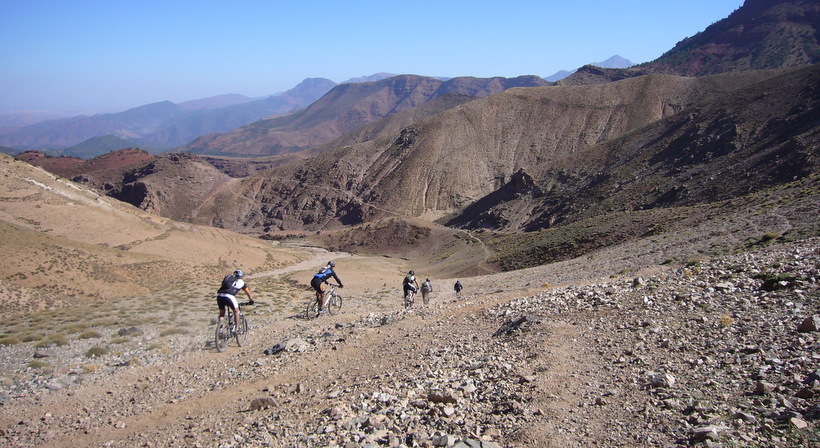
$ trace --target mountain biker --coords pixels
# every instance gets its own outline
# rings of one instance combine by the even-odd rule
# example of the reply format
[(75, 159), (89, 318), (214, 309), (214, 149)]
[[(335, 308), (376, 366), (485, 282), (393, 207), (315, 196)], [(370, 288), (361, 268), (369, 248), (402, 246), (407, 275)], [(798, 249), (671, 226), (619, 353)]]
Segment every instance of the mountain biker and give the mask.
[(252, 305), (254, 302), (248, 286), (243, 280), (244, 274), (242, 270), (237, 269), (234, 273), (226, 276), (222, 281), (220, 288), (217, 293), (217, 302), (219, 309), (219, 315), (218, 320), (222, 320), (226, 311), (226, 307), (230, 306), (233, 311), (233, 315), (235, 322), (235, 329), (239, 329), (239, 305), (235, 296), (240, 290), (245, 292), (249, 300), (248, 304)]
[(326, 300), (325, 293), (325, 286), (327, 283), (327, 279), (333, 277), (338, 284), (339, 288), (343, 288), (343, 284), (333, 269), (335, 265), (334, 261), (329, 261), (326, 266), (322, 267), (313, 277), (310, 284), (312, 288), (316, 291), (316, 298), (319, 305), (320, 312), (323, 312)]
[(454, 285), (454, 290), (455, 292), (457, 297), (460, 297), (460, 293), (463, 288), (462, 284), (461, 284), (460, 280), (457, 280)]
[(433, 291), (433, 287), (431, 282), (429, 278), (428, 278), (422, 283), (421, 287), (421, 291), (423, 299), (424, 304), (427, 305), (429, 302), (429, 293)]
[(403, 280), (403, 287), (404, 297), (407, 298), (409, 291), (415, 294), (419, 287), (418, 280), (416, 279), (414, 270), (410, 270)]

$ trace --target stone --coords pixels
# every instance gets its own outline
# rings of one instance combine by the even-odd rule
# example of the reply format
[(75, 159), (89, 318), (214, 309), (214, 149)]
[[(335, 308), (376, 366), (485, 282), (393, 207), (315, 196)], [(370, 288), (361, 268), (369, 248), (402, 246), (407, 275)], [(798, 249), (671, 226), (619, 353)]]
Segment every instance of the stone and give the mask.
[(655, 387), (670, 387), (674, 385), (676, 381), (675, 377), (671, 374), (666, 372), (647, 372), (647, 379), (650, 384)]
[(765, 395), (771, 392), (776, 387), (772, 384), (764, 381), (757, 381), (755, 385), (754, 394), (759, 395)]
[(817, 332), (820, 327), (820, 317), (816, 316), (811, 316), (813, 317), (808, 317), (804, 319), (798, 327), (797, 331), (802, 333)]
[(693, 430), (693, 436), (696, 440), (700, 441), (711, 440), (717, 440), (719, 433), (719, 428), (715, 426), (711, 425), (710, 426), (698, 427)]
[(798, 429), (804, 429), (808, 427), (808, 423), (800, 418), (792, 417), (789, 421), (791, 426), (792, 426)]
[(276, 406), (275, 402), (272, 398), (268, 397), (262, 397), (260, 398), (256, 398), (252, 400), (249, 407), (249, 411), (253, 412), (269, 408)]
[(300, 338), (293, 338), (284, 342), (280, 342), (269, 348), (264, 351), (264, 354), (271, 355), (280, 353), (284, 351), (293, 352), (305, 352), (309, 348), (309, 344)]

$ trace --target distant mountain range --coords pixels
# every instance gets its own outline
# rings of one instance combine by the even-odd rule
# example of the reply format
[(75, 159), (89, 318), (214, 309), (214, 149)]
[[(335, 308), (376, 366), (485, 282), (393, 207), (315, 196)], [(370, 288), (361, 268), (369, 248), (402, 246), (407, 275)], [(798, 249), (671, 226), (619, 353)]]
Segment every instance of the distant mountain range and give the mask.
[[(588, 64), (589, 65), (605, 68), (613, 68), (617, 69), (630, 67), (636, 64), (618, 55), (615, 55), (604, 61)], [(577, 69), (571, 71), (563, 70), (559, 71), (552, 75), (544, 78), (546, 80), (550, 82), (555, 82), (565, 78), (571, 75), (577, 71)]]
[[(51, 155), (90, 158), (112, 150), (136, 147), (155, 153), (171, 150), (190, 143), (200, 137), (227, 132), (275, 115), (284, 115), (305, 108), (336, 86), (335, 82), (321, 78), (309, 78), (287, 92), (256, 99), (236, 94), (227, 94), (175, 104), (167, 101), (142, 106), (122, 112), (92, 115), (85, 115), (43, 121), (16, 128), (12, 122), (14, 117), (6, 116), (7, 123), (0, 122), (8, 131), (4, 132), (0, 129), (0, 146), (9, 148), (3, 152), (16, 154), (24, 150), (41, 150)], [(381, 81), (398, 75), (387, 73), (377, 73), (372, 75), (348, 79), (340, 84), (361, 84)], [(632, 66), (631, 62), (619, 56), (615, 56), (593, 65), (607, 68)], [(561, 79), (574, 72), (562, 71), (544, 80), (551, 81)], [(433, 77), (429, 79), (445, 82), (450, 78), (442, 77)], [(25, 123), (34, 119), (25, 116)]]
[[(728, 216), (761, 204), (761, 200), (799, 201), (798, 215), (784, 220), (792, 238), (817, 235), (817, 202), (820, 90), (820, 63), (816, 3), (799, 0), (748, 1), (739, 10), (653, 62), (618, 70), (588, 65), (554, 84), (536, 76), (511, 79), (454, 78), (446, 81), (406, 74), (363, 83), (337, 85), (310, 106), (285, 116), (260, 120), (235, 130), (201, 139), (186, 152), (153, 155), (137, 151), (117, 152), (86, 161), (26, 154), (24, 160), (68, 175), (74, 181), (162, 217), (258, 235), (309, 231), (333, 236), (336, 228), (351, 232), (343, 250), (356, 250), (380, 224), (432, 220), (451, 229), (469, 229), (487, 251), (487, 263), (509, 270), (569, 258), (608, 246), (699, 226), (710, 208)], [(750, 222), (757, 232), (768, 232), (772, 222)], [(708, 50), (717, 55), (715, 60), (701, 58)], [(805, 30), (794, 35), (781, 30)]]
[(325, 144), (363, 126), (393, 114), (420, 106), (435, 98), (451, 95), (460, 95), (475, 98), (488, 96), (515, 87), (528, 87), (547, 86), (547, 82), (536, 76), (523, 76), (515, 78), (485, 78), (459, 77), (444, 81), (434, 78), (411, 75), (401, 75), (372, 82), (343, 84), (335, 87), (320, 99), (304, 109), (289, 115), (264, 119), (225, 133), (204, 136), (180, 149), (196, 154), (231, 156), (269, 156), (285, 154)]
[[(309, 78), (285, 93), (261, 99), (252, 100), (240, 95), (227, 95), (177, 104), (167, 101), (142, 106), (119, 113), (92, 115), (45, 121), (24, 127), (4, 135), (0, 135), (0, 145), (21, 149), (50, 149), (50, 154), (65, 154), (54, 150), (72, 147), (93, 138), (110, 135), (124, 140), (128, 145), (167, 150), (189, 142), (201, 135), (216, 132), (224, 132), (275, 114), (286, 114), (314, 102), (337, 84), (332, 81), (321, 78)], [(104, 147), (95, 153), (85, 151), (79, 156), (98, 155), (104, 152)]]

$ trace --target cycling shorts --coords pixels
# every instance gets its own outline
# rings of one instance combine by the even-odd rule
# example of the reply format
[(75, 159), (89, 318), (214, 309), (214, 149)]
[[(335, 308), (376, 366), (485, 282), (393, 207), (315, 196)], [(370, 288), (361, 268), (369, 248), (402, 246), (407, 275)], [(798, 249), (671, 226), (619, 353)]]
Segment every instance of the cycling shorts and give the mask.
[(230, 307), (232, 309), (238, 309), (238, 303), (236, 297), (231, 295), (217, 295), (217, 303), (220, 311), (223, 311), (226, 307)]
[(323, 293), (325, 289), (325, 281), (323, 280), (319, 277), (313, 277), (311, 281), (311, 286), (316, 292)]

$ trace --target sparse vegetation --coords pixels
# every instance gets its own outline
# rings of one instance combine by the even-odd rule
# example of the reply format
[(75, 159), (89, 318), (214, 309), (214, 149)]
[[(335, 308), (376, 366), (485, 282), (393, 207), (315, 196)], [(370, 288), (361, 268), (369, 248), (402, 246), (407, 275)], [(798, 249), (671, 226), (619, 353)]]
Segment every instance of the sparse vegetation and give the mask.
[(51, 367), (51, 365), (47, 362), (40, 360), (33, 360), (28, 363), (28, 367), (38, 369), (46, 369)]
[(69, 344), (69, 340), (65, 335), (59, 334), (51, 334), (36, 344), (36, 347), (63, 346)]
[(109, 354), (109, 350), (108, 349), (103, 347), (96, 346), (91, 348), (85, 353), (85, 357), (90, 358), (105, 356), (105, 355)]
[(160, 332), (160, 336), (165, 336), (176, 335), (187, 334), (188, 332), (187, 330), (180, 328), (168, 328), (170, 329), (165, 329)]
[(99, 331), (95, 330), (88, 330), (90, 331), (85, 331), (80, 334), (79, 337), (81, 339), (86, 339), (101, 338), (103, 335)]
[(1, 337), (0, 338), (0, 345), (13, 345), (18, 344), (21, 342), (20, 341), (17, 337), (13, 336), (3, 336)]

